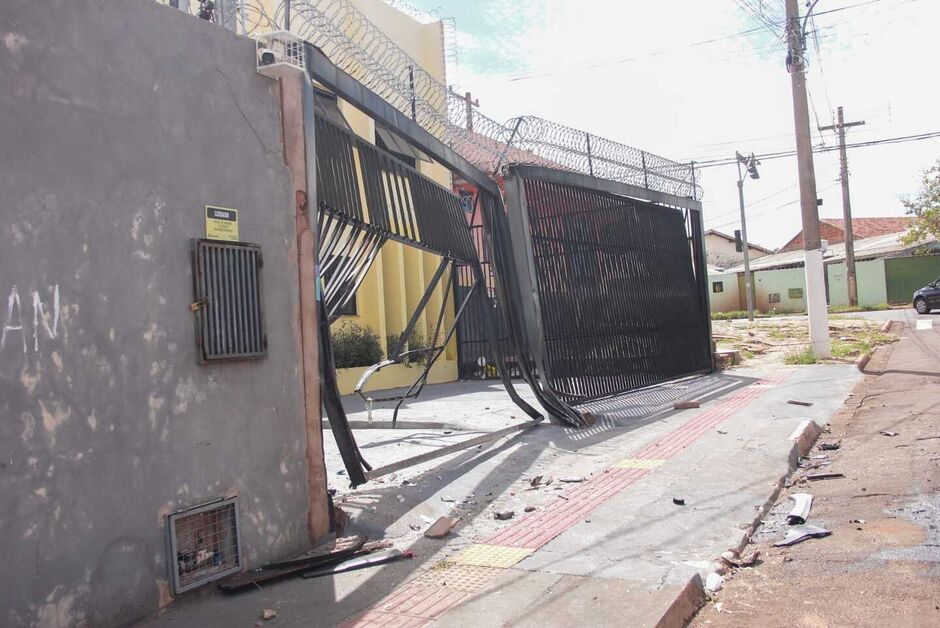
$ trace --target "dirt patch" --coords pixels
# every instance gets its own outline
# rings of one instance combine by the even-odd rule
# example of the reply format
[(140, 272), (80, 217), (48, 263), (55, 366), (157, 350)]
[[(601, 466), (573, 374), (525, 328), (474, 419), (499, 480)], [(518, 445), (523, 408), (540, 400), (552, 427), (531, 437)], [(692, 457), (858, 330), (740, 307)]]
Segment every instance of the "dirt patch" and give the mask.
[[(738, 350), (742, 359), (742, 364), (749, 367), (784, 364), (789, 356), (797, 355), (806, 350), (809, 344), (808, 322), (804, 319), (773, 318), (756, 320), (752, 323), (745, 320), (725, 320), (713, 321), (713, 336), (719, 348), (728, 348)], [(881, 332), (883, 322), (858, 319), (830, 319), (829, 327), (834, 361), (851, 361), (864, 353), (897, 340), (896, 334)]]

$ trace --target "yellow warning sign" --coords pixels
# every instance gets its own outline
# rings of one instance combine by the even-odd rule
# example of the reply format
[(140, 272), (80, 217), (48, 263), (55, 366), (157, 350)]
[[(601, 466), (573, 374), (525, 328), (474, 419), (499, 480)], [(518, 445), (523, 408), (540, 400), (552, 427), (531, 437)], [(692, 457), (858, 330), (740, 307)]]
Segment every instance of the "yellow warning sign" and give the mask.
[(210, 206), (206, 206), (206, 238), (216, 240), (239, 241), (238, 216), (238, 211), (234, 209)]

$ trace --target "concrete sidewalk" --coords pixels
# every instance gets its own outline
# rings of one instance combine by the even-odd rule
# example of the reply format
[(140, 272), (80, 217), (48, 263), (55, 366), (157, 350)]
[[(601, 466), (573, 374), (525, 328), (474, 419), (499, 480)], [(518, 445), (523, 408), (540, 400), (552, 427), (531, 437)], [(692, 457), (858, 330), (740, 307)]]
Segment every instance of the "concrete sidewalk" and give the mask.
[[(393, 540), (397, 548), (414, 550), (414, 560), (328, 578), (291, 580), (233, 597), (207, 592), (177, 602), (167, 613), (146, 626), (251, 626), (266, 607), (279, 612), (271, 626), (383, 625), (568, 625), (590, 617), (592, 625), (656, 625), (663, 618), (689, 618), (701, 599), (700, 577), (714, 568), (714, 560), (727, 548), (738, 546), (777, 491), (790, 466), (793, 431), (808, 418), (823, 424), (840, 406), (860, 376), (851, 365), (829, 365), (759, 371), (738, 370), (671, 386), (647, 395), (645, 410), (613, 413), (585, 431), (547, 425), (479, 450), (474, 449), (343, 494), (336, 504), (351, 514), (351, 531)], [(404, 450), (455, 435), (453, 430), (416, 430), (420, 435), (361, 429), (369, 457), (383, 447)], [(428, 540), (411, 527), (427, 528), (426, 521), (453, 512), (463, 520), (447, 540)], [(707, 391), (720, 396), (696, 410), (670, 411), (671, 399)], [(461, 414), (459, 396), (441, 405), (421, 416), (419, 409), (406, 418), (431, 421)], [(550, 485), (532, 490), (529, 480), (538, 475), (555, 480)], [(494, 511), (515, 511), (511, 521), (494, 521)], [(785, 403), (793, 398), (814, 403), (810, 408)], [(684, 507), (673, 503), (674, 496), (685, 499)]]

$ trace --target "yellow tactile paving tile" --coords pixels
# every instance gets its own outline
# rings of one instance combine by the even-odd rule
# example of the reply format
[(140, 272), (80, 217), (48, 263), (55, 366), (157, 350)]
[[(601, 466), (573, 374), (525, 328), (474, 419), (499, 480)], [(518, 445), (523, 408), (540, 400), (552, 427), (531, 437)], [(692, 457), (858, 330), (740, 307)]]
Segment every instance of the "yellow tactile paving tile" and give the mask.
[(425, 571), (415, 578), (413, 582), (429, 586), (436, 586), (471, 593), (479, 591), (488, 581), (504, 571), (504, 568), (496, 567), (488, 567), (443, 561), (443, 566), (437, 566)]
[(470, 565), (484, 567), (509, 568), (533, 553), (534, 549), (516, 547), (480, 544), (470, 546), (453, 558), (452, 562), (462, 565)]
[(615, 468), (630, 469), (653, 469), (665, 463), (666, 459), (646, 459), (628, 458), (611, 465)]

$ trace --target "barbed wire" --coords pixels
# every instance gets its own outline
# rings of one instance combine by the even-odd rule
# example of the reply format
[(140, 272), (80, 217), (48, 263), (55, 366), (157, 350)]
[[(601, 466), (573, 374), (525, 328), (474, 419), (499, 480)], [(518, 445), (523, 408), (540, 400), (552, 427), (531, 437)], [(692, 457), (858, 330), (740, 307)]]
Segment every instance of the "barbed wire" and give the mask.
[[(701, 187), (694, 184), (693, 165), (668, 159), (619, 142), (538, 117), (520, 116), (501, 123), (468, 105), (464, 98), (447, 88), (443, 81), (432, 75), (347, 0), (290, 0), (290, 29), (294, 34), (318, 47), (335, 65), (382, 98), (467, 160), (494, 177), (506, 166), (513, 164), (531, 164), (578, 172), (678, 196), (701, 198)], [(259, 0), (228, 1), (227, 5), (235, 5), (239, 33), (258, 35), (284, 28), (287, 11), (285, 1)], [(397, 0), (389, 3), (399, 9)]]

